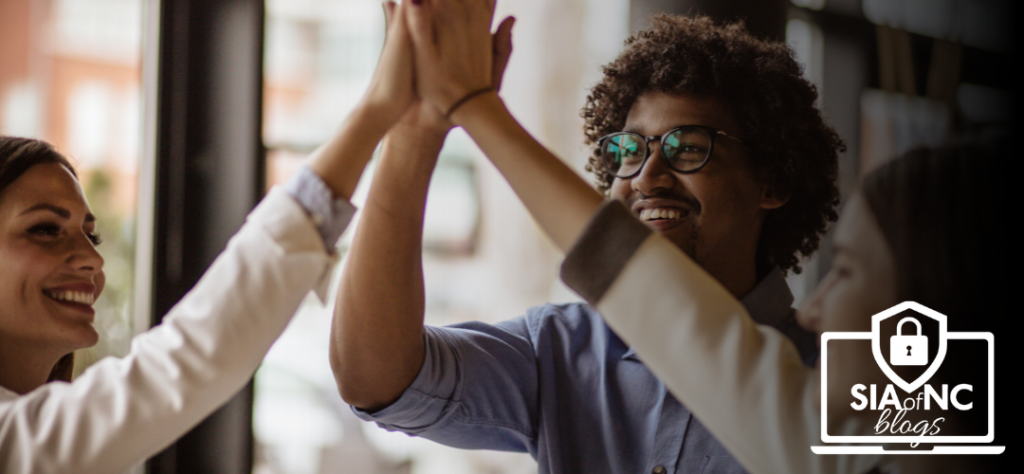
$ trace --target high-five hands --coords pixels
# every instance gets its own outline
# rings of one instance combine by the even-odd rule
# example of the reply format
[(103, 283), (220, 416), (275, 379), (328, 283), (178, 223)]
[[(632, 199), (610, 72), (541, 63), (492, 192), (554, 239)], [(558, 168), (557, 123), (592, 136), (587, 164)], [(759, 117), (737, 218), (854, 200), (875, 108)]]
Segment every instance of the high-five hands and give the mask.
[[(395, 403), (421, 371), (425, 355), (424, 336), (425, 295), (422, 266), (422, 230), (429, 180), (449, 128), (460, 124), (504, 175), (530, 211), (561, 248), (568, 247), (602, 197), (556, 157), (541, 146), (511, 117), (497, 93), (511, 50), (512, 17), (504, 20), (492, 36), (490, 29), (495, 0), (405, 0), (402, 5), (386, 4), (384, 8), (389, 26), (384, 52), (365, 101), (374, 107), (392, 107), (385, 115), (397, 110), (404, 115), (388, 127), (363, 213), (343, 268), (331, 333), (331, 365), (343, 400), (370, 413)], [(378, 115), (357, 112), (358, 119), (377, 123)], [(375, 136), (363, 134), (357, 144), (376, 144)], [(458, 104), (457, 112), (449, 119), (444, 116)], [(340, 154), (351, 156), (347, 149), (338, 148)]]
[(490, 28), (494, 12), (494, 0), (418, 0), (408, 7), (407, 21), (415, 53), (416, 75), (416, 89), (421, 99), (447, 116), (459, 102), (474, 93), (497, 91), (511, 50), (511, 29), (515, 20), (509, 16), (502, 22), (495, 34), (491, 35)]
[[(454, 125), (443, 116), (444, 104), (421, 99), (416, 87), (425, 83), (440, 84), (449, 79), (431, 61), (445, 60), (450, 55), (466, 55), (449, 33), (466, 33), (465, 25), (430, 25), (445, 47), (431, 49), (429, 58), (417, 56), (410, 25), (430, 19), (420, 9), (437, 8), (437, 16), (448, 15), (450, 6), (465, 20), (480, 9), (463, 8), (454, 1), (439, 5), (412, 4), (412, 0), (405, 0), (403, 4), (385, 3), (384, 10), (388, 27), (385, 46), (371, 87), (360, 106), (378, 111), (362, 114), (359, 119), (376, 123), (399, 114), (397, 122), (389, 124), (357, 231), (354, 236), (341, 277), (331, 333), (330, 361), (343, 400), (371, 412), (389, 405), (399, 398), (420, 371), (425, 356), (423, 323), (425, 300), (421, 259), (424, 210), (431, 177), (446, 135)], [(475, 58), (471, 87), (479, 82), (497, 90), (511, 51), (511, 19), (506, 20), (492, 37), (489, 31), (490, 12), (471, 17), (480, 20), (471, 48)], [(377, 144), (374, 135), (363, 135), (361, 143)], [(461, 72), (451, 76), (462, 79)]]
[(388, 128), (399, 120), (416, 98), (414, 88), (414, 67), (413, 50), (406, 19), (408, 6), (388, 1), (383, 4), (386, 24), (385, 44), (367, 91), (362, 99), (361, 105), (373, 110), (379, 117), (380, 121)]
[[(477, 89), (499, 90), (512, 49), (511, 31), (515, 21), (513, 17), (506, 17), (493, 35), (488, 32), (494, 6), (494, 0), (476, 1), (477, 5), (460, 5), (469, 2), (426, 0), (409, 0), (402, 6), (390, 1), (384, 3), (384, 7), (390, 42), (392, 33), (399, 34), (412, 33), (407, 40), (417, 45), (417, 34), (424, 46), (416, 49), (414, 81), (418, 93), (399, 122), (399, 127), (413, 127), (443, 134), (454, 126), (444, 115), (452, 105), (437, 95), (441, 92), (459, 96), (464, 88), (484, 84)], [(474, 62), (452, 61), (453, 57), (462, 57), (473, 53)], [(392, 29), (391, 25), (395, 20), (406, 21), (405, 25), (395, 25), (402, 30)], [(396, 74), (405, 74), (405, 69), (388, 69)], [(428, 94), (439, 99), (432, 101), (422, 99)], [(475, 28), (471, 31), (466, 30), (467, 23)], [(390, 81), (396, 84), (404, 80), (400, 78)], [(409, 43), (402, 43), (403, 53)], [(447, 69), (453, 63), (456, 69)], [(435, 17), (444, 21), (434, 22)]]
[(565, 250), (572, 244), (603, 197), (571, 169), (534, 139), (511, 115), (492, 87), (498, 84), (495, 65), (499, 63), (496, 57), (505, 48), (506, 28), (511, 28), (511, 19), (506, 19), (492, 38), (490, 27), (494, 12), (495, 0), (408, 0), (418, 2), (409, 5), (406, 18), (415, 56), (415, 87), (421, 99), (441, 111), (452, 123), (462, 126), (508, 181), (523, 203), (557, 246)]
[(312, 154), (309, 161), (309, 167), (320, 176), (331, 190), (334, 197), (348, 199), (353, 193), (365, 166), (384, 135), (393, 128), (417, 99), (414, 86), (414, 65), (413, 50), (406, 18), (407, 6), (397, 6), (390, 2), (384, 5), (386, 16), (390, 19), (384, 47), (367, 91), (336, 133)]

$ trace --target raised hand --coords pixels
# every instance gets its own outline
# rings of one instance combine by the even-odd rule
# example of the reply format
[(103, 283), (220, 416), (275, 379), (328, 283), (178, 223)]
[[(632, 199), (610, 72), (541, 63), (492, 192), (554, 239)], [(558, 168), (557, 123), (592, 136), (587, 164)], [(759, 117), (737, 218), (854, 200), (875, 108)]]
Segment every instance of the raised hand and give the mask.
[(512, 49), (512, 29), (515, 22), (515, 18), (510, 16), (503, 19), (494, 35), (492, 37), (493, 60), (492, 65), (492, 87), (498, 92), (501, 87), (504, 73), (511, 55)]
[(494, 10), (494, 0), (420, 0), (408, 9), (408, 26), (412, 38), (416, 64), (416, 89), (422, 99), (445, 112), (445, 116), (454, 123), (463, 127), (503, 175), (540, 225), (559, 248), (569, 249), (595, 209), (604, 198), (571, 169), (535, 140), (511, 115), (491, 86), (496, 83), (493, 57), (501, 48), (502, 28), (512, 27), (504, 23), (495, 37), (491, 37), (489, 28)]
[(415, 99), (413, 75), (414, 69), (413, 51), (408, 28), (407, 15), (408, 6), (388, 1), (383, 4), (387, 28), (384, 47), (367, 91), (360, 105), (373, 111), (386, 129), (398, 121)]
[(333, 136), (310, 156), (309, 167), (322, 178), (336, 197), (350, 198), (368, 161), (381, 138), (395, 125), (417, 99), (413, 84), (414, 62), (407, 17), (408, 6), (388, 2), (383, 5), (388, 26), (384, 47), (368, 89), (356, 107)]
[[(500, 84), (499, 68), (502, 72), (512, 45), (509, 38), (512, 20), (507, 18), (493, 37), (490, 32), (490, 26), (494, 11), (494, 0), (422, 0), (410, 6), (407, 19), (415, 51), (416, 73), (416, 89), (422, 99), (447, 115), (459, 101), (474, 93), (493, 90)], [(495, 61), (497, 54), (504, 47), (505, 61)]]
[[(435, 133), (444, 134), (455, 125), (444, 116), (444, 112), (436, 106), (417, 97), (393, 130), (411, 127)], [(503, 78), (512, 50), (511, 34), (515, 21), (514, 17), (507, 17), (502, 21), (497, 30), (492, 36), (492, 60), (491, 87), (496, 91), (500, 90)]]

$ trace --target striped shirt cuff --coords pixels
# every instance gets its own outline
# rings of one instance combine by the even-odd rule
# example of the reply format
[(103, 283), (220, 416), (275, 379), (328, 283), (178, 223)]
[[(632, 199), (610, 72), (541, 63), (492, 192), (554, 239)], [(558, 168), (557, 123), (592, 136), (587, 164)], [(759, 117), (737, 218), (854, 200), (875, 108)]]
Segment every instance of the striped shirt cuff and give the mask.
[(334, 199), (331, 191), (322, 178), (307, 166), (302, 166), (298, 172), (285, 184), (284, 188), (305, 210), (312, 220), (327, 249), (333, 249), (356, 211), (354, 206), (344, 199)]

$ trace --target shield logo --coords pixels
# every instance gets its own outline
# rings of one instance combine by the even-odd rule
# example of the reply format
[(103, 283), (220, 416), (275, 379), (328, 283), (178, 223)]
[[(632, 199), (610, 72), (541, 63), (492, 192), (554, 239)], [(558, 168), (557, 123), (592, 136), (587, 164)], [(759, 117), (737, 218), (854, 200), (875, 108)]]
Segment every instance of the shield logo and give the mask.
[[(906, 301), (872, 316), (872, 335), (871, 339), (873, 355), (880, 369), (893, 383), (908, 393), (914, 392), (930, 379), (940, 367), (946, 355), (947, 347), (947, 323), (946, 316), (922, 305), (911, 301)], [(897, 353), (889, 346), (889, 350), (883, 350), (883, 345), (890, 346), (890, 338), (882, 336), (882, 326), (893, 327), (898, 320), (900, 323), (896, 330), (899, 331), (901, 325), (903, 329), (912, 330), (913, 326), (909, 324), (901, 324), (905, 319), (916, 319), (920, 323), (917, 328), (918, 336), (923, 336), (920, 327), (926, 325), (933, 327), (937, 324), (937, 333), (933, 337), (929, 337), (925, 346), (926, 350), (928, 346), (936, 347), (937, 351), (929, 355), (929, 359), (923, 368), (923, 372), (916, 373), (912, 380), (907, 380), (894, 369), (890, 360), (890, 355)]]

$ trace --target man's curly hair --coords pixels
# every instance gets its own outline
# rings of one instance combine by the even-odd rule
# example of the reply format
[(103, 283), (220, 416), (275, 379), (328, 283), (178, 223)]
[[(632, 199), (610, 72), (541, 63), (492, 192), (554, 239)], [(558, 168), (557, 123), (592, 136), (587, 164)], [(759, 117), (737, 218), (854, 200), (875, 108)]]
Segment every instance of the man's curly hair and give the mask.
[(596, 175), (598, 189), (607, 193), (614, 178), (603, 167), (596, 144), (601, 136), (623, 130), (628, 113), (638, 97), (649, 90), (715, 98), (728, 107), (740, 124), (739, 136), (754, 146), (750, 158), (756, 171), (776, 195), (790, 197), (785, 205), (769, 212), (762, 228), (757, 254), (757, 267), (760, 273), (775, 265), (784, 271), (800, 272), (799, 258), (813, 254), (818, 248), (821, 235), (836, 218), (839, 193), (835, 183), (838, 175), (838, 153), (845, 152), (845, 146), (833, 128), (825, 122), (815, 103), (818, 97), (817, 89), (802, 77), (802, 69), (785, 44), (757, 39), (748, 33), (741, 22), (719, 26), (707, 17), (686, 17), (661, 14), (652, 18), (652, 26), (627, 39), (626, 48), (613, 62), (603, 68), (604, 78), (592, 88), (581, 114), (585, 121), (586, 142), (594, 148), (586, 169)]

